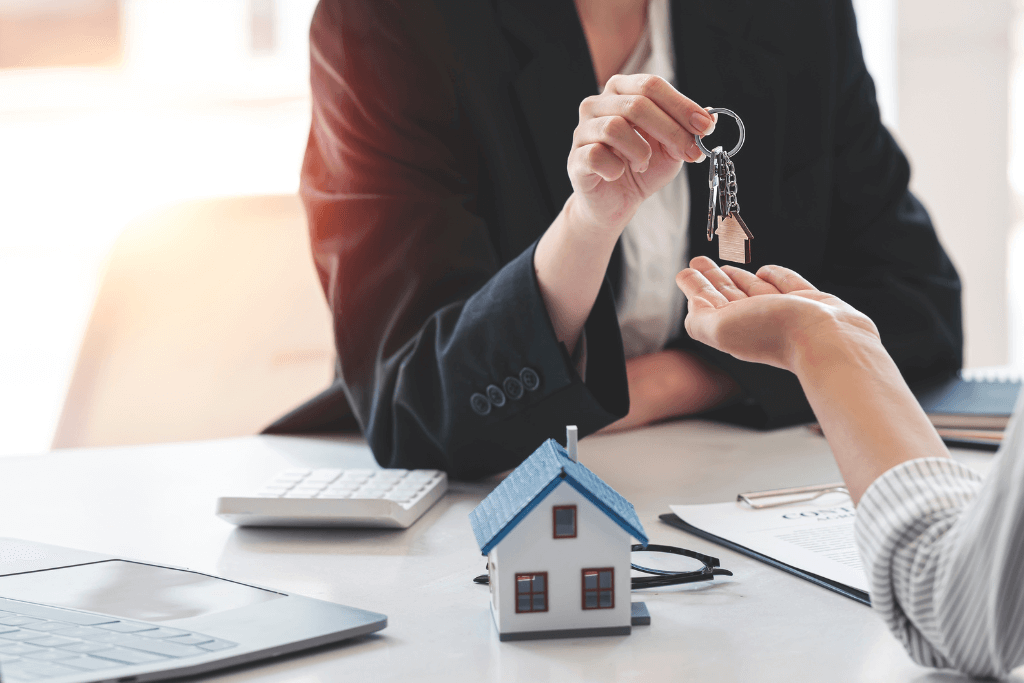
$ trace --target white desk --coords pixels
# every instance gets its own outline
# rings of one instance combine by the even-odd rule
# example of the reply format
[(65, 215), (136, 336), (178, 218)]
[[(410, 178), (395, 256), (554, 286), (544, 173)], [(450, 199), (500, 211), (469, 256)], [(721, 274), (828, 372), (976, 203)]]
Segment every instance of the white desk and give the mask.
[[(451, 485), (449, 494), (407, 531), (237, 530), (212, 514), (218, 495), (251, 492), (277, 471), (293, 465), (363, 467), (373, 462), (368, 449), (358, 440), (252, 437), (208, 442), (68, 451), (0, 460), (0, 534), (176, 565), (388, 614), (389, 627), (378, 634), (343, 645), (213, 678), (226, 681), (553, 681), (687, 681), (713, 683), (740, 681), (950, 681), (958, 678), (915, 667), (870, 608), (667, 526), (656, 519), (673, 503), (727, 501), (742, 491), (839, 480), (826, 441), (800, 428), (762, 434), (700, 422), (678, 422), (628, 434), (592, 437), (580, 442), (580, 459), (634, 504), (652, 541), (687, 547), (719, 557), (735, 577), (656, 592), (635, 593), (650, 609), (653, 624), (624, 637), (499, 643), (489, 613), (487, 589), (470, 581), (485, 569), (466, 516), (496, 482)], [(957, 455), (984, 470), (992, 456), (963, 450)]]

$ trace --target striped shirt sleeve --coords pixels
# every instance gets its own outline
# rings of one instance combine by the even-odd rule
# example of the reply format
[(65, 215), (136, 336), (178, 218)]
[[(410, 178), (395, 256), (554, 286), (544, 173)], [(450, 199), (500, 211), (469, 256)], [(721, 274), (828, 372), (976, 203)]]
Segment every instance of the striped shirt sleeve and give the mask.
[(984, 481), (978, 473), (948, 458), (921, 458), (902, 463), (883, 474), (867, 489), (858, 506), (856, 538), (868, 576), (873, 606), (917, 663), (932, 667), (957, 669), (971, 676), (1001, 676), (1024, 662), (1024, 458), (1020, 419), (1015, 419), (989, 476)]

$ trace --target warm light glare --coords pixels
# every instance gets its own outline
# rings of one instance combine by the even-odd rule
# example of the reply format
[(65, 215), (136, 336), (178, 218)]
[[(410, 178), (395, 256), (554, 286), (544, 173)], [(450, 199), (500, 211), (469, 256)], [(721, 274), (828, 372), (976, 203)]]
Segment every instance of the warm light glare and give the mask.
[[(289, 193), (297, 191), (300, 164), (309, 124), (307, 33), (314, 2), (310, 0), (266, 3), (246, 0), (126, 0), (120, 4), (121, 63), (114, 65), (0, 69), (0, 309), (5, 325), (0, 340), (0, 454), (48, 449), (106, 254), (126, 224), (139, 215), (185, 200), (218, 196)], [(10, 6), (0, 1), (0, 17), (46, 6), (43, 2)], [(253, 9), (263, 9), (261, 35), (253, 44)], [(71, 0), (60, 0), (61, 7), (77, 5)]]

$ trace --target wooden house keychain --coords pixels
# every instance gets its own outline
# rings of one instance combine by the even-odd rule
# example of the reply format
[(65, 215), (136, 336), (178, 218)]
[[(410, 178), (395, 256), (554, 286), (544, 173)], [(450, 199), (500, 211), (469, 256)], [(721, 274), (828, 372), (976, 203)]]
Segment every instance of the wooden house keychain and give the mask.
[(739, 141), (731, 151), (725, 152), (720, 145), (709, 151), (704, 145), (700, 135), (695, 135), (696, 142), (701, 151), (709, 158), (709, 199), (707, 237), (712, 242), (716, 234), (719, 239), (719, 260), (747, 264), (751, 262), (751, 242), (753, 236), (740, 215), (740, 208), (737, 197), (737, 185), (735, 167), (732, 159), (740, 150), (745, 140), (745, 129), (740, 117), (730, 110), (723, 108), (713, 108), (708, 110), (710, 114), (725, 114), (735, 119), (739, 129)]

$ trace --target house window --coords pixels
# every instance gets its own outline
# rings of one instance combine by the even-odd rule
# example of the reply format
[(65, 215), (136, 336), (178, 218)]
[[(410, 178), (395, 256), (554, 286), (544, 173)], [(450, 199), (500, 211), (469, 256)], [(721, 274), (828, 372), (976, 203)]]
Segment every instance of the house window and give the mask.
[(548, 612), (547, 577), (547, 572), (535, 572), (537, 573), (515, 574), (516, 584), (516, 613), (537, 612)]
[(576, 527), (576, 505), (568, 505), (566, 506), (555, 506), (553, 509), (553, 523), (554, 529), (553, 534), (554, 538), (575, 538), (577, 534)]
[(600, 568), (598, 569), (582, 569), (582, 606), (583, 610), (598, 609), (614, 609), (614, 568)]

